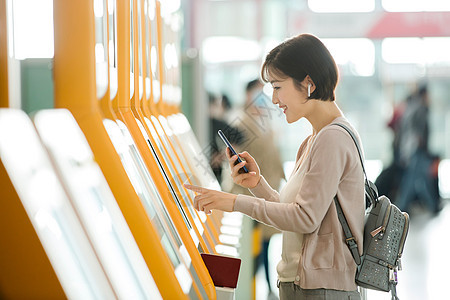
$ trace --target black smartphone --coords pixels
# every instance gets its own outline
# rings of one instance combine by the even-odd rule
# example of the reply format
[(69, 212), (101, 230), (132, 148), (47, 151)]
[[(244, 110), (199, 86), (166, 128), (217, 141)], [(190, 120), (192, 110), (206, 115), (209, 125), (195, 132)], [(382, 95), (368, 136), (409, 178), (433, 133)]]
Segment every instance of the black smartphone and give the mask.
[[(228, 140), (224, 134), (220, 129), (218, 132), (218, 134), (223, 141), (230, 150), (233, 155), (237, 155), (237, 163), (235, 164), (242, 162), (241, 158), (239, 156), (232, 146), (230, 142)], [(244, 166), (241, 168), (247, 173), (249, 172), (247, 168)]]

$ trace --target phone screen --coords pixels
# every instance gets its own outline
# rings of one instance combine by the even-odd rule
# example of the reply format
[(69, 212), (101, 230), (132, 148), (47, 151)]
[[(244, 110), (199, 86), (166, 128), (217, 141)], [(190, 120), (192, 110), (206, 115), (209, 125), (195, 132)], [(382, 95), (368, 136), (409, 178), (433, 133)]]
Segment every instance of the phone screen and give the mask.
[[(239, 156), (232, 146), (230, 142), (228, 140), (224, 134), (220, 129), (218, 132), (218, 134), (226, 145), (230, 150), (233, 155), (237, 155), (237, 163), (243, 162)], [(244, 166), (241, 168), (247, 173), (249, 172), (247, 168)]]

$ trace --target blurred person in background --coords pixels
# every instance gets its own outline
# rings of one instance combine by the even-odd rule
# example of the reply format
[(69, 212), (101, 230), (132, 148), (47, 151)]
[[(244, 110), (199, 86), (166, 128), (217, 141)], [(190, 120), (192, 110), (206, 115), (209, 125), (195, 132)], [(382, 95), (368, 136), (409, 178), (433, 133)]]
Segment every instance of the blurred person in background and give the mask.
[(396, 205), (403, 211), (409, 211), (412, 203), (416, 200), (423, 201), (429, 210), (435, 214), (439, 212), (440, 208), (440, 200), (437, 176), (437, 167), (439, 163), (439, 158), (435, 155), (431, 154), (429, 148), (429, 104), (430, 100), (427, 85), (423, 84), (407, 99), (406, 106), (399, 122), (398, 145), (398, 159), (404, 170), (400, 183)]
[(217, 134), (218, 130), (221, 130), (228, 136), (231, 143), (240, 144), (242, 143), (243, 137), (242, 133), (236, 128), (229, 125), (226, 119), (226, 112), (231, 109), (231, 103), (227, 95), (223, 95), (217, 96), (211, 93), (208, 93), (209, 107), (209, 123), (210, 128), (209, 141), (210, 141), (209, 148), (209, 158), (211, 167), (219, 183), (222, 183), (222, 163), (227, 159), (223, 152), (224, 147), (222, 141), (217, 140), (220, 139)]
[(233, 107), (230, 99), (227, 94), (223, 93), (222, 92), (221, 98), (221, 102), (223, 109), (224, 113), (223, 114), (223, 120), (227, 123), (231, 125), (234, 117), (233, 118), (234, 114)]
[(391, 201), (395, 202), (397, 197), (400, 184), (404, 171), (404, 167), (400, 160), (400, 139), (401, 129), (400, 123), (407, 104), (412, 96), (410, 94), (406, 99), (395, 106), (392, 116), (387, 125), (393, 132), (392, 151), (392, 160), (390, 164), (382, 170), (376, 179), (375, 184), (380, 195), (386, 195)]
[[(315, 36), (308, 34), (301, 34), (282, 43), (269, 52), (262, 67), (261, 73), (263, 81), (271, 83), (273, 88), (272, 103), (279, 106), (285, 114), (288, 123), (292, 123), (304, 118), (311, 124), (313, 131), (300, 146), (296, 159), (296, 165), (289, 179), (280, 192), (275, 191), (265, 180), (255, 159), (248, 152), (238, 153), (245, 161), (235, 164), (238, 155), (232, 155), (227, 147), (227, 153), (232, 171), (231, 175), (235, 183), (250, 190), (254, 196), (228, 193), (185, 184), (185, 187), (198, 193), (194, 200), (194, 206), (199, 210), (208, 213), (213, 209), (228, 211), (238, 211), (268, 225), (273, 226), (282, 231), (282, 247), (281, 261), (277, 264), (279, 295), (281, 300), (294, 299), (361, 299), (355, 282), (356, 264), (348, 247), (355, 249), (362, 255), (365, 205), (364, 192), (364, 177), (358, 152), (350, 135), (343, 128), (332, 124), (340, 123), (351, 129), (359, 141), (358, 134), (345, 117), (335, 102), (335, 91), (338, 80), (338, 69), (333, 58), (323, 43)], [(355, 239), (346, 242), (334, 202), (336, 195)], [(249, 170), (248, 174), (241, 170), (244, 165)]]
[[(247, 83), (245, 92), (246, 98), (242, 117), (238, 117), (237, 128), (243, 133), (244, 139), (243, 148), (248, 152), (259, 162), (260, 172), (265, 175), (266, 181), (276, 190), (280, 189), (281, 181), (285, 179), (282, 161), (279, 150), (276, 143), (270, 120), (265, 120), (265, 122), (261, 122), (261, 118), (267, 118), (262, 109), (267, 105), (270, 99), (263, 94), (263, 84), (259, 79), (255, 79)], [(268, 252), (271, 237), (277, 233), (281, 233), (278, 229), (256, 221), (253, 221), (254, 229), (260, 233), (260, 238), (261, 250), (255, 258), (254, 265), (254, 274), (255, 276), (260, 266), (264, 267), (265, 276), (269, 292), (268, 299), (274, 299), (276, 297), (272, 290), (270, 282)], [(237, 184), (233, 184), (230, 192), (234, 194), (239, 194), (252, 195), (248, 189)]]

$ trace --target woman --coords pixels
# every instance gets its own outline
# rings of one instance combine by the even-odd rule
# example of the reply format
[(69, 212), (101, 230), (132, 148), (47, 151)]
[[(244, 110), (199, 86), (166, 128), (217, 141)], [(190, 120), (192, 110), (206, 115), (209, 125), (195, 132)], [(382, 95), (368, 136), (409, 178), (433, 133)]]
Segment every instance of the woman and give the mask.
[[(234, 182), (249, 189), (254, 196), (236, 195), (187, 185), (185, 186), (199, 193), (194, 200), (196, 209), (207, 212), (216, 209), (227, 211), (239, 211), (257, 220), (283, 231), (282, 258), (277, 267), (280, 299), (360, 299), (355, 282), (356, 265), (346, 244), (342, 227), (339, 222), (333, 198), (337, 195), (348, 223), (357, 243), (360, 255), (362, 251), (364, 217), (364, 177), (357, 150), (351, 137), (345, 130), (333, 123), (344, 124), (357, 134), (343, 115), (335, 102), (335, 90), (338, 78), (338, 71), (335, 62), (327, 49), (319, 39), (311, 35), (303, 34), (285, 41), (272, 50), (267, 56), (261, 70), (262, 80), (272, 83), (273, 91), (272, 102), (283, 110), (288, 123), (292, 123), (304, 117), (312, 124), (313, 132), (300, 146), (297, 156), (295, 168), (286, 184), (280, 193), (272, 189), (260, 173), (258, 165), (251, 155), (245, 152), (238, 155), (246, 161), (234, 165), (237, 155), (230, 157), (229, 149), (227, 152)], [(242, 173), (241, 169), (245, 165), (250, 173)]]

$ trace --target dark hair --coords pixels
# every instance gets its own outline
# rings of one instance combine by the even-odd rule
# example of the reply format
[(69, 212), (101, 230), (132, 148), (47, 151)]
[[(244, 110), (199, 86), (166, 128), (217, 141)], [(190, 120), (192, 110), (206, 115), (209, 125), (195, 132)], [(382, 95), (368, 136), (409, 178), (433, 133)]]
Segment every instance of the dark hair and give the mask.
[(262, 83), (259, 79), (256, 79), (249, 81), (246, 86), (246, 92), (250, 91), (250, 90), (259, 85), (262, 85)]
[(222, 97), (222, 102), (221, 100), (222, 107), (226, 110), (228, 110), (232, 108), (232, 106), (230, 98), (225, 94), (223, 94)]
[(309, 34), (301, 34), (283, 42), (270, 51), (266, 57), (261, 69), (261, 77), (264, 82), (268, 82), (268, 76), (271, 74), (284, 78), (289, 77), (293, 79), (296, 86), (299, 90), (303, 89), (300, 83), (309, 75), (315, 85), (315, 89), (309, 98), (312, 99), (328, 100), (335, 101), (335, 90), (338, 79), (338, 69), (334, 60), (326, 47), (317, 37)]
[(217, 97), (212, 93), (208, 92), (207, 94), (208, 100), (210, 105), (214, 103), (216, 101)]
[(421, 83), (419, 86), (417, 93), (418, 95), (422, 97), (426, 95), (428, 92), (428, 87), (426, 83)]

